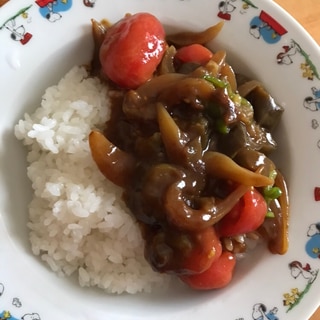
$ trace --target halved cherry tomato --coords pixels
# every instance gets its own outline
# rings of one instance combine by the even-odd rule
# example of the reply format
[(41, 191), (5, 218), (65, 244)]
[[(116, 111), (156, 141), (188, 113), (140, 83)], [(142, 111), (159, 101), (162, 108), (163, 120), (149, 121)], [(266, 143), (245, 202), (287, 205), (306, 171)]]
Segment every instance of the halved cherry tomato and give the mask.
[(177, 59), (184, 63), (191, 62), (198, 63), (202, 65), (206, 63), (212, 58), (213, 54), (210, 50), (202, 45), (198, 44), (192, 44), (181, 48), (177, 50), (175, 57)]
[(265, 216), (267, 212), (267, 205), (265, 200), (261, 193), (256, 190), (257, 189), (252, 189), (244, 194), (244, 195), (228, 214), (217, 224), (217, 228), (219, 235), (223, 237), (234, 236), (240, 234), (247, 233), (256, 230), (264, 222)]
[(209, 290), (216, 289), (224, 287), (229, 284), (231, 280), (233, 275), (233, 271), (236, 264), (236, 260), (234, 255), (230, 252), (224, 251), (218, 259), (212, 263), (210, 267), (202, 273), (192, 275), (180, 276), (181, 280), (190, 286), (191, 288), (199, 290)]
[(148, 13), (139, 13), (132, 15), (128, 15), (109, 28), (106, 32), (105, 37), (100, 49), (100, 60), (104, 74), (110, 79), (118, 85), (125, 88), (134, 89), (136, 88), (151, 78), (162, 58), (166, 47), (165, 36), (165, 32), (163, 27), (159, 20), (154, 16)]

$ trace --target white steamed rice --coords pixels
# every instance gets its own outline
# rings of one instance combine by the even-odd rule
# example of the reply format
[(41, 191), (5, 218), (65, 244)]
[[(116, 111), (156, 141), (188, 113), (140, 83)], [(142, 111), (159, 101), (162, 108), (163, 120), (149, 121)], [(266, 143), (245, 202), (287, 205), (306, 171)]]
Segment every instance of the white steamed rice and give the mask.
[(32, 115), (26, 114), (15, 127), (15, 134), (28, 148), (28, 176), (32, 182), (34, 196), (29, 207), (29, 219), (30, 239), (33, 253), (40, 256), (50, 267), (53, 271), (60, 275), (68, 275), (77, 274), (81, 286), (97, 286), (111, 293), (127, 293), (149, 292), (155, 287), (162, 286), (168, 283), (169, 278), (154, 272), (144, 258), (144, 244), (138, 226), (121, 199), (122, 190), (103, 177), (92, 160), (87, 138), (92, 128), (102, 128), (109, 115), (108, 88), (97, 79), (88, 77), (86, 68), (74, 67), (57, 85), (47, 89), (40, 105)]

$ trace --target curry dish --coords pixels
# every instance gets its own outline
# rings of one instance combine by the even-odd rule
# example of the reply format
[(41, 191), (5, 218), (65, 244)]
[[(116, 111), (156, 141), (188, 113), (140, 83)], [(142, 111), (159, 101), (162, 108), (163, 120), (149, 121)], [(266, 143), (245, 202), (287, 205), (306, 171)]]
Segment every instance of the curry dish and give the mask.
[(261, 83), (236, 74), (227, 61), (226, 51), (210, 51), (209, 58), (202, 60), (185, 57), (183, 49), (187, 52), (195, 44), (203, 47), (217, 35), (222, 27), (221, 22), (200, 33), (186, 32), (165, 36), (163, 43), (163, 54), (150, 78), (132, 89), (116, 84), (103, 71), (100, 52), (111, 25), (104, 22), (92, 21), (96, 47), (91, 72), (113, 87), (111, 118), (107, 123), (104, 132), (93, 130), (89, 138), (92, 156), (101, 172), (110, 180), (123, 188), (123, 197), (128, 207), (140, 224), (145, 243), (145, 257), (156, 271), (176, 274), (193, 288), (208, 289), (222, 287), (227, 283), (202, 286), (188, 280), (194, 276), (201, 275), (224, 256), (233, 261), (236, 254), (247, 251), (247, 239), (264, 239), (273, 254), (284, 254), (288, 247), (289, 204), (287, 187), (284, 178), (269, 156), (278, 146), (271, 133), (278, 124), (284, 111), (276, 102)]

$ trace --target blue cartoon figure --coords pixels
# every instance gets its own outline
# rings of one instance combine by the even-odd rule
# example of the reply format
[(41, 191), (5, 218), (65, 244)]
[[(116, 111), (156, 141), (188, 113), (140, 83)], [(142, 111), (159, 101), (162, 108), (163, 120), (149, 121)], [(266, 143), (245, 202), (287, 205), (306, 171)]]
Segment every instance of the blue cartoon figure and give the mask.
[(3, 320), (20, 320), (12, 316), (10, 312), (8, 311), (4, 311), (0, 313), (0, 319)]
[(279, 320), (278, 316), (276, 315), (278, 311), (278, 308), (275, 307), (269, 311), (267, 311), (267, 309), (265, 305), (261, 303), (258, 303), (253, 306), (252, 317), (253, 320)]
[(318, 111), (320, 108), (320, 89), (315, 88), (317, 87), (313, 87), (311, 88), (312, 94), (314, 96), (309, 96), (304, 99), (304, 107), (309, 110), (312, 111)]
[(24, 314), (21, 318), (17, 318), (14, 316), (13, 316), (11, 312), (7, 310), (0, 312), (0, 320), (41, 320), (41, 319), (38, 313), (30, 313)]
[(262, 10), (260, 13), (260, 15), (253, 18), (250, 23), (250, 29), (249, 31), (252, 36), (257, 39), (263, 38), (267, 43), (272, 44), (276, 43), (280, 40), (283, 35), (287, 33), (287, 30), (279, 23), (272, 17), (269, 14)]
[(50, 22), (54, 22), (60, 20), (62, 16), (60, 12), (69, 10), (71, 8), (72, 4), (72, 0), (36, 0), (35, 2), (40, 8), (40, 14), (44, 17)]
[(308, 255), (313, 258), (318, 259), (320, 259), (320, 221), (319, 223), (315, 223), (310, 225), (307, 234), (307, 236), (310, 238), (306, 244), (305, 248)]

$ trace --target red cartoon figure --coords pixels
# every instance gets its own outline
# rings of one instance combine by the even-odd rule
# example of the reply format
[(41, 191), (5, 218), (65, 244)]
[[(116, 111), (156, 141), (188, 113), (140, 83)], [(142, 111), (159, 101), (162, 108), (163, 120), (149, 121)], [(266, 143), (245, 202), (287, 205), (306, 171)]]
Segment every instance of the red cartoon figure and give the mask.
[(290, 44), (282, 47), (283, 51), (277, 54), (277, 63), (283, 65), (289, 65), (293, 63), (293, 57), (297, 55), (302, 57), (303, 60), (300, 64), (300, 69), (302, 70), (302, 74), (303, 78), (305, 78), (309, 80), (313, 80), (315, 78), (320, 79), (320, 75), (316, 67), (312, 61), (308, 53), (303, 50), (303, 48), (294, 40), (292, 38)]
[(307, 280), (309, 284), (310, 283), (311, 283), (316, 279), (317, 275), (317, 271), (311, 269), (310, 265), (307, 263), (304, 267), (300, 261), (292, 261), (289, 265), (292, 277), (296, 279), (297, 278), (300, 276), (301, 276)]
[(230, 20), (231, 18), (231, 13), (237, 8), (230, 2), (234, 2), (237, 0), (224, 0), (226, 1), (221, 1), (218, 6), (219, 10), (218, 17), (225, 20)]
[(292, 57), (298, 53), (299, 51), (300, 53), (300, 48), (293, 40), (292, 42), (291, 40), (290, 45), (286, 45), (281, 48), (283, 48), (283, 52), (280, 52), (277, 56), (277, 63), (280, 64), (284, 64), (288, 65), (293, 63)]
[(20, 16), (24, 19), (28, 17), (28, 12), (27, 12), (31, 6), (29, 6), (20, 10), (14, 15), (6, 20), (0, 27), (0, 30), (4, 28), (10, 32), (10, 36), (12, 40), (20, 42), (23, 45), (27, 44), (30, 40), (32, 38), (32, 34), (26, 31), (24, 24), (20, 24)]
[[(288, 307), (287, 312), (288, 312), (298, 305), (310, 289), (314, 282), (317, 277), (319, 270), (315, 270), (310, 267), (309, 262), (304, 265), (299, 261), (295, 260), (288, 264), (290, 271), (291, 275), (294, 279), (301, 278), (306, 280), (306, 282), (303, 289), (295, 287), (295, 286), (290, 289), (290, 291), (283, 294), (283, 305)], [(297, 282), (301, 284), (301, 281)]]
[[(320, 187), (315, 187), (314, 190), (314, 197), (315, 201), (320, 201)], [(319, 108), (320, 106), (320, 96), (319, 98)], [(319, 92), (320, 94), (320, 91)]]

